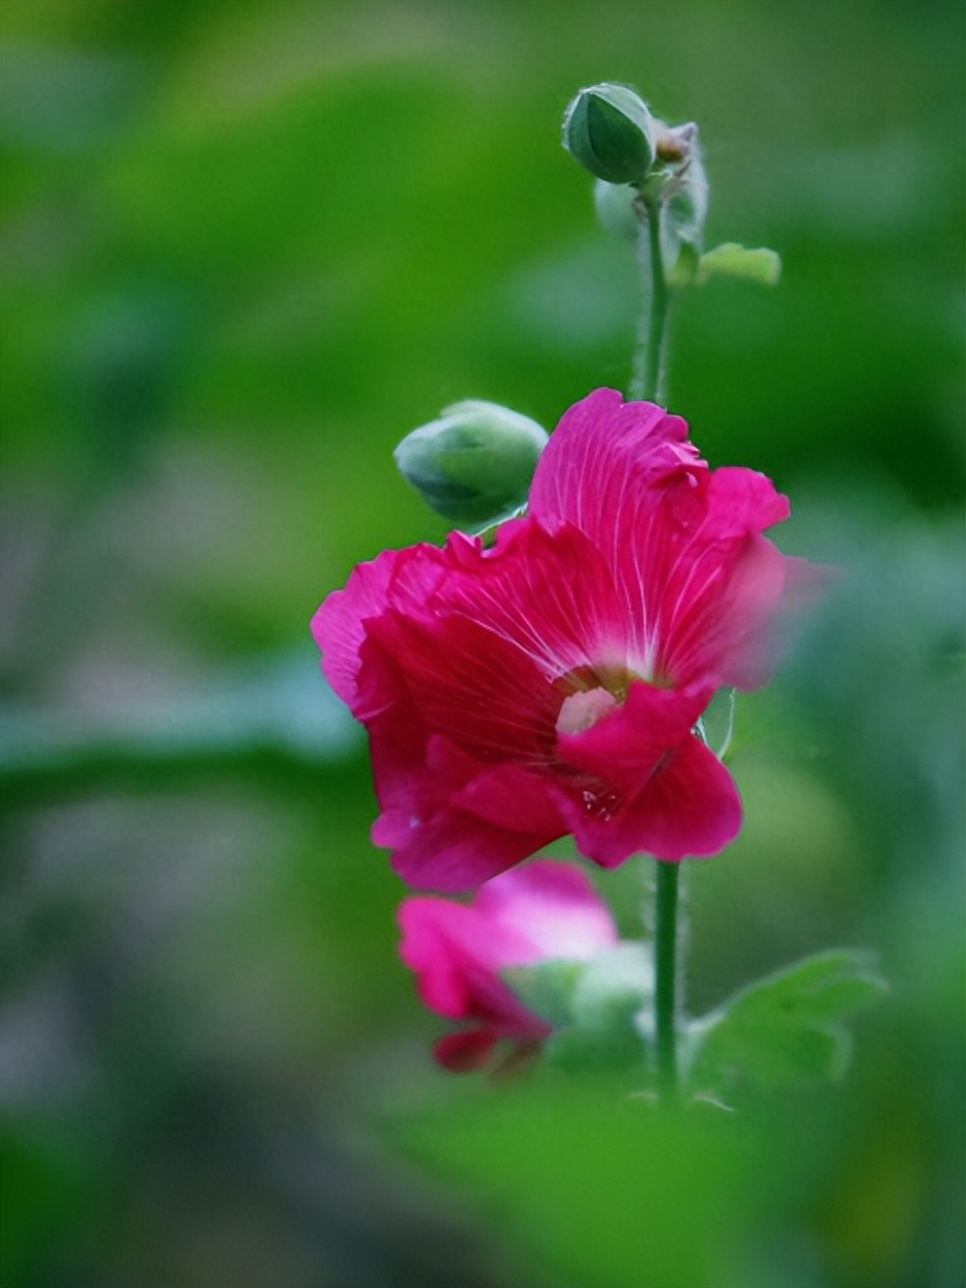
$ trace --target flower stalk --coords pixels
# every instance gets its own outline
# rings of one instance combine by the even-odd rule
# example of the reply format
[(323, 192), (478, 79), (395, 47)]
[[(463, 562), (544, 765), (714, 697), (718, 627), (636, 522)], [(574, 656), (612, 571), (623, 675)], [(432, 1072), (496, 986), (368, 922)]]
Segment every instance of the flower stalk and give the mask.
[(638, 334), (638, 343), (629, 393), (630, 397), (662, 404), (666, 394), (664, 386), (665, 356), (669, 293), (664, 266), (661, 232), (662, 208), (660, 201), (639, 196), (635, 204), (641, 213), (637, 239), (637, 252), (645, 288), (645, 294)]
[(656, 1057), (660, 1097), (665, 1104), (674, 1104), (678, 1094), (677, 1027), (677, 970), (678, 962), (677, 919), (680, 863), (656, 861), (654, 957), (655, 961), (654, 1024)]
[[(645, 289), (630, 396), (658, 403), (665, 397), (665, 358), (669, 295), (664, 266), (661, 230), (662, 206), (659, 200), (649, 199), (642, 194), (634, 201), (639, 217), (637, 251)], [(655, 985), (654, 1000), (654, 1031), (659, 1093), (663, 1103), (674, 1104), (678, 1095), (677, 1027), (677, 989), (678, 943), (677, 916), (680, 867), (678, 863), (656, 861), (654, 944)]]

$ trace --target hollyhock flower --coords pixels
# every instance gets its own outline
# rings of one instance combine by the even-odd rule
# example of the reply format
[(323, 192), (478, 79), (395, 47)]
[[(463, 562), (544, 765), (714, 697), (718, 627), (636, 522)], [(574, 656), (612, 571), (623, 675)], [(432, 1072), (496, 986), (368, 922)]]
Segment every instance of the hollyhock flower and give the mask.
[(478, 1069), (487, 1062), (497, 1042), (506, 1038), (517, 1044), (513, 1055), (520, 1059), (552, 1031), (551, 1024), (521, 1003), (499, 974), (503, 970), (547, 960), (588, 960), (619, 942), (611, 915), (584, 874), (560, 862), (537, 861), (501, 874), (481, 887), (469, 905), (422, 895), (404, 900), (397, 915), (403, 932), (400, 953), (404, 962), (415, 972), (420, 996), (429, 1009), (449, 1018), (473, 1022), (471, 1026), (439, 1039), (433, 1051), (439, 1064), (455, 1072)]
[(471, 889), (570, 832), (582, 854), (609, 868), (641, 850), (668, 861), (718, 853), (740, 830), (741, 804), (729, 772), (693, 731), (718, 686), (756, 687), (767, 679), (774, 661), (774, 626), (780, 609), (803, 578), (805, 562), (783, 557), (761, 532), (789, 515), (788, 502), (763, 475), (742, 467), (710, 470), (687, 439), (686, 422), (647, 402), (624, 402), (616, 391), (599, 389), (565, 412), (536, 468), (526, 517), (501, 524), (492, 547), (456, 531), (442, 549), (425, 543), (383, 553), (356, 568), (344, 589), (329, 596), (312, 620), (330, 685), (368, 730), (379, 814), (372, 839), (392, 851), (394, 867), (412, 886), (450, 891)]

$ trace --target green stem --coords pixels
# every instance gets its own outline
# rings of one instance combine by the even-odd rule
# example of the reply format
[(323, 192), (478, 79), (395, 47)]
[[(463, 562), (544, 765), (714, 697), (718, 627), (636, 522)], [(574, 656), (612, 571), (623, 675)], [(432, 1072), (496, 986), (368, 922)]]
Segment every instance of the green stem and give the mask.
[(677, 1053), (677, 965), (678, 958), (677, 927), (678, 892), (680, 864), (656, 860), (655, 932), (654, 939), (655, 969), (655, 1037), (657, 1065), (661, 1098), (668, 1104), (677, 1098), (678, 1080)]
[(669, 295), (664, 269), (661, 239), (661, 220), (662, 208), (658, 202), (640, 199), (645, 217), (641, 222), (638, 234), (638, 254), (646, 287), (646, 305), (642, 312), (630, 391), (631, 398), (659, 401), (664, 397), (665, 344), (666, 338)]

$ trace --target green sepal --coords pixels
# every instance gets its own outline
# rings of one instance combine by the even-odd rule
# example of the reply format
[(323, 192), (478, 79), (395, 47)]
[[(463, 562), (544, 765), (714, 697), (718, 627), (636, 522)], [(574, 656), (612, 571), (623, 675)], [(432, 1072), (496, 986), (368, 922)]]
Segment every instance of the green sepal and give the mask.
[(568, 959), (551, 959), (527, 966), (512, 967), (503, 970), (500, 975), (519, 999), (529, 1009), (556, 1027), (571, 1024), (574, 1012), (573, 996), (582, 975), (589, 965), (587, 961)]
[(682, 1064), (692, 1089), (726, 1093), (735, 1086), (748, 1085), (771, 1090), (842, 1078), (848, 1065), (852, 1048), (851, 1034), (842, 1022), (845, 1016), (878, 1000), (888, 989), (870, 954), (838, 948), (812, 956), (742, 989), (714, 1013), (689, 1024), (682, 1052)]
[(653, 990), (653, 969), (645, 945), (628, 941), (602, 953), (590, 961), (557, 960), (503, 971), (502, 976), (524, 1004), (552, 1024), (555, 1030), (545, 1043), (544, 1054), (549, 1063), (568, 1072), (615, 1071), (644, 1064), (644, 1049), (639, 1017)]

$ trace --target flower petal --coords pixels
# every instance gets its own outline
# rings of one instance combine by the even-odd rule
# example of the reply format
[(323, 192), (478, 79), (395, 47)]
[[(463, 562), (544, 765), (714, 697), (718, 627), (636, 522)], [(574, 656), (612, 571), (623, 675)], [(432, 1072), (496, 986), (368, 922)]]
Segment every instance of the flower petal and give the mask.
[(564, 414), (539, 461), (530, 494), (530, 514), (548, 526), (568, 522), (581, 529), (599, 551), (609, 570), (622, 606), (631, 667), (646, 678), (653, 678), (656, 635), (653, 618), (660, 587), (651, 570), (652, 530), (662, 511), (684, 499), (707, 476), (707, 466), (687, 439), (687, 422), (648, 402), (624, 402), (618, 392), (604, 389), (595, 391)]
[[(349, 707), (358, 720), (365, 720), (370, 712), (360, 701), (357, 686), (360, 667), (360, 651), (367, 635), (367, 623), (382, 614), (390, 604), (402, 609), (425, 601), (442, 576), (438, 549), (425, 543), (401, 550), (384, 551), (373, 561), (360, 564), (353, 570), (344, 589), (331, 593), (322, 603), (311, 620), (311, 631), (322, 653), (322, 669), (334, 691)], [(397, 587), (402, 569), (406, 573), (401, 592)]]
[(613, 708), (591, 727), (576, 734), (560, 733), (557, 739), (557, 754), (563, 762), (592, 776), (621, 797), (635, 795), (669, 752), (691, 737), (691, 730), (713, 695), (711, 687), (696, 687), (679, 691), (658, 688), (637, 680), (629, 686), (625, 703)]
[(428, 603), (433, 614), (458, 612), (469, 617), (522, 650), (550, 682), (592, 663), (603, 668), (623, 668), (627, 650), (627, 616), (602, 555), (582, 532), (571, 525), (558, 525), (552, 533), (530, 518), (501, 525), (493, 549), (471, 549), (465, 539), (451, 537), (446, 551), (451, 560), (448, 577)]
[(404, 900), (397, 915), (403, 934), (399, 955), (416, 975), (419, 994), (429, 1008), (452, 1019), (471, 1018), (485, 1021), (498, 1035), (525, 1038), (542, 1037), (550, 1030), (546, 1022), (527, 1009), (498, 975), (501, 968), (528, 964), (540, 958), (540, 949), (522, 931), (494, 922), (476, 907), (430, 897), (417, 897)]
[(550, 528), (567, 521), (581, 529), (603, 552), (609, 550), (616, 535), (628, 531), (627, 519), (636, 520), (642, 489), (681, 469), (707, 470), (694, 447), (687, 440), (688, 427), (684, 420), (649, 402), (625, 401), (615, 389), (597, 389), (568, 410), (560, 420), (538, 462), (530, 492), (529, 513)]
[(480, 760), (545, 764), (553, 747), (554, 725), (563, 698), (523, 650), (488, 629), (487, 624), (459, 614), (421, 618), (391, 610), (368, 624), (369, 640), (379, 648), (372, 651), (372, 658), (388, 659), (404, 686), (409, 700), (427, 730), (445, 737)]
[(668, 861), (718, 854), (740, 831), (742, 815), (740, 796), (729, 772), (707, 747), (693, 736), (668, 755), (640, 792), (609, 818), (573, 814), (573, 828), (579, 851), (605, 867), (617, 866), (634, 853), (643, 852)]
[(414, 888), (454, 892), (472, 889), (538, 850), (567, 831), (550, 782), (516, 765), (486, 765), (443, 737), (421, 735), (418, 719), (404, 708), (386, 713), (368, 726), (376, 791), (382, 810), (371, 831), (374, 843), (391, 849), (393, 868)]
[(777, 662), (776, 635), (779, 611), (785, 606), (797, 562), (784, 557), (760, 532), (766, 527), (787, 517), (789, 504), (765, 476), (750, 470), (728, 468), (715, 471), (675, 507), (669, 505), (656, 512), (643, 564), (652, 604), (653, 635), (650, 645), (656, 671), (679, 686), (696, 682), (754, 688), (765, 682)]
[(561, 735), (557, 745), (565, 762), (589, 774), (579, 796), (574, 792), (563, 808), (581, 853), (604, 866), (615, 866), (639, 850), (667, 860), (719, 852), (738, 832), (741, 821), (740, 797), (729, 773), (717, 758), (689, 731), (710, 697), (710, 689), (696, 688), (675, 693), (638, 682), (630, 687), (627, 702), (590, 729), (576, 735)]
[(576, 868), (560, 862), (536, 860), (510, 870), (485, 884), (476, 895), (474, 905), (491, 924), (522, 933), (537, 947), (539, 958), (588, 960), (601, 950), (617, 945), (618, 937), (611, 913), (585, 874)]
[(433, 1048), (434, 1057), (437, 1063), (451, 1072), (460, 1073), (477, 1071), (485, 1066), (498, 1039), (498, 1035), (490, 1029), (478, 1028), (450, 1034), (438, 1039)]

